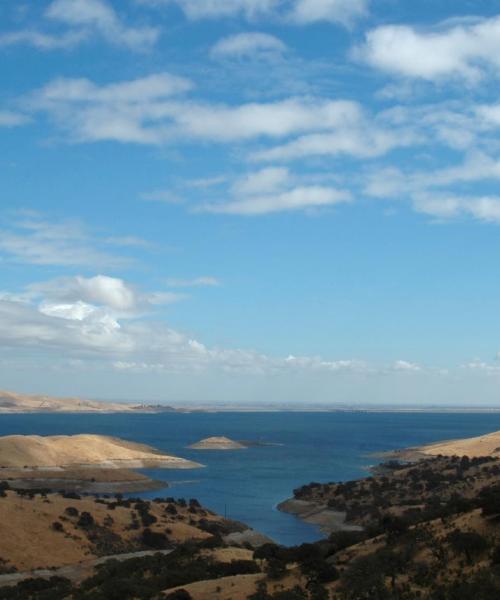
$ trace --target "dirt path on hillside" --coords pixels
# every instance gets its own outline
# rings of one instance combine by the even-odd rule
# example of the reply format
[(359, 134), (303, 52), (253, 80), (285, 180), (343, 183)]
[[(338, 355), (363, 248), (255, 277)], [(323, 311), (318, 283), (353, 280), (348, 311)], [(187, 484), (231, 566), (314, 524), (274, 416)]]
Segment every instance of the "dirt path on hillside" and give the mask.
[(124, 561), (133, 558), (137, 558), (159, 554), (167, 555), (174, 551), (170, 549), (168, 550), (162, 550), (142, 551), (105, 556), (71, 565), (66, 565), (58, 568), (50, 569), (40, 569), (9, 574), (0, 575), (0, 587), (11, 585), (15, 585), (21, 581), (31, 578), (49, 578), (55, 576), (64, 577), (74, 582), (80, 581), (91, 575), (95, 567), (105, 563), (110, 560)]

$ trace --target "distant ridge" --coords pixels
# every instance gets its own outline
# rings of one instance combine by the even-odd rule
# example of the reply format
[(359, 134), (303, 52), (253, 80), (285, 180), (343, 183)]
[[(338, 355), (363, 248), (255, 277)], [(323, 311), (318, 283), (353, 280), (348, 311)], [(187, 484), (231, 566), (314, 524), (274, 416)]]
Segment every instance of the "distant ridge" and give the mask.
[(81, 413), (134, 413), (143, 412), (147, 413), (162, 412), (173, 412), (177, 409), (167, 406), (155, 406), (135, 404), (136, 405), (116, 402), (92, 401), (73, 397), (65, 398), (59, 398), (43, 395), (32, 395), (6, 391), (0, 391), (0, 414), (17, 413)]

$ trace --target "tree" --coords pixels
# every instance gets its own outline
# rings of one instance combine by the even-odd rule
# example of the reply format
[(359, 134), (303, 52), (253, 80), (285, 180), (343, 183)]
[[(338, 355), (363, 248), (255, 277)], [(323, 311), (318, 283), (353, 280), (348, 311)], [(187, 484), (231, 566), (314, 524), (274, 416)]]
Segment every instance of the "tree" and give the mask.
[(447, 539), (455, 550), (456, 551), (464, 554), (468, 563), (472, 564), (473, 560), (473, 556), (477, 556), (483, 553), (488, 549), (489, 545), (488, 541), (481, 535), (475, 532), (464, 532), (456, 529), (447, 536)]

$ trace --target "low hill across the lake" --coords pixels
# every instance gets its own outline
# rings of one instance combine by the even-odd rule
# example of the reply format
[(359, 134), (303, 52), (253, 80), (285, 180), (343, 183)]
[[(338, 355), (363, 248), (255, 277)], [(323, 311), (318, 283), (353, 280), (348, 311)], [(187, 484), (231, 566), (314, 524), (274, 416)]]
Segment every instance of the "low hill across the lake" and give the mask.
[(152, 447), (111, 437), (90, 434), (60, 436), (15, 435), (0, 437), (0, 468), (29, 468), (33, 469), (90, 467), (99, 468), (146, 468), (150, 467), (184, 469), (195, 468), (203, 466), (198, 463), (174, 456), (164, 454)]
[(198, 442), (193, 444), (189, 446), (189, 448), (199, 450), (234, 450), (245, 449), (247, 446), (239, 442), (235, 441), (223, 436), (214, 436), (212, 437), (204, 438)]
[(59, 398), (43, 395), (31, 395), (14, 392), (0, 390), (0, 414), (21, 413), (145, 413), (168, 412), (175, 412), (174, 408), (162, 405), (130, 404), (115, 402), (94, 401), (77, 398)]

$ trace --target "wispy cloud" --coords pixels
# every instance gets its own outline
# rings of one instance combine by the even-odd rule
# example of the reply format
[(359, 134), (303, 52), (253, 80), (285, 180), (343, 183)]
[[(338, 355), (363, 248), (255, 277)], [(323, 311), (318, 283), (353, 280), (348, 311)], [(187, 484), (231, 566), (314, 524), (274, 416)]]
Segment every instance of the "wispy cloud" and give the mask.
[(369, 11), (369, 4), (368, 0), (296, 0), (292, 7), (288, 17), (291, 21), (303, 25), (323, 21), (334, 23), (338, 23), (350, 27), (359, 19), (368, 15)]
[(220, 285), (220, 281), (215, 277), (211, 276), (201, 276), (190, 279), (169, 278), (166, 280), (166, 284), (171, 287), (177, 287), (181, 288), (186, 287), (212, 287)]
[(347, 191), (321, 185), (302, 184), (301, 179), (293, 176), (287, 169), (278, 167), (270, 167), (247, 175), (234, 182), (230, 190), (230, 198), (222, 202), (205, 203), (197, 207), (197, 211), (246, 216), (256, 216), (274, 213), (292, 211), (300, 211), (323, 208), (351, 201), (351, 194)]
[(109, 253), (104, 249), (107, 243), (105, 239), (100, 239), (90, 234), (82, 223), (74, 220), (50, 221), (38, 214), (28, 214), (11, 220), (0, 228), (0, 256), (7, 260), (33, 265), (76, 266), (86, 267), (91, 266), (124, 267), (131, 264), (131, 259)]
[(65, 48), (71, 48), (94, 37), (98, 37), (113, 45), (126, 47), (132, 50), (147, 50), (155, 44), (160, 35), (160, 28), (146, 26), (136, 27), (125, 24), (111, 4), (104, 0), (52, 0), (44, 14), (47, 24), (51, 22), (66, 27), (65, 31), (52, 32), (36, 29), (25, 29), (7, 32), (0, 34), (0, 46), (9, 46), (22, 44), (30, 45), (42, 50), (53, 50)]
[(17, 112), (10, 111), (4, 110), (0, 110), (0, 127), (16, 127), (27, 123), (31, 120), (27, 115)]
[(246, 32), (228, 36), (221, 39), (211, 48), (211, 56), (216, 59), (239, 59), (246, 58), (262, 60), (274, 60), (282, 56), (287, 49), (286, 45), (278, 38), (270, 34), (258, 32)]
[(285, 144), (254, 152), (251, 157), (256, 160), (292, 160), (306, 156), (342, 154), (366, 158), (383, 155), (394, 148), (407, 146), (418, 141), (412, 131), (366, 113), (358, 103), (352, 101), (305, 97), (295, 97), (277, 101), (244, 103), (235, 106), (186, 100), (180, 102), (175, 97), (188, 91), (194, 86), (190, 81), (167, 73), (161, 73), (143, 78), (100, 86), (86, 79), (58, 79), (35, 91), (23, 104), (31, 110), (45, 112), (68, 134), (73, 142), (92, 142), (111, 140), (126, 143), (152, 144), (181, 143), (190, 140), (205, 140), (214, 143), (226, 143), (287, 139)]
[(323, 21), (350, 26), (358, 19), (368, 14), (368, 0), (137, 0), (139, 4), (155, 7), (160, 7), (177, 4), (189, 19), (206, 19), (242, 17), (250, 21), (269, 19), (275, 21), (283, 21), (299, 25), (306, 25), (311, 23)]

